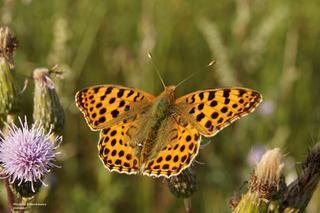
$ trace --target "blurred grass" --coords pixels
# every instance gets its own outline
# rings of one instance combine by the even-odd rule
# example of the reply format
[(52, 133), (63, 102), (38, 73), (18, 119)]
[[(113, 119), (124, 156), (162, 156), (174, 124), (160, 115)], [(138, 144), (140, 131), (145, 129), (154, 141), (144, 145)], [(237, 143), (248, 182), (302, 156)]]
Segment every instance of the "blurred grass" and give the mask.
[[(260, 109), (227, 128), (213, 138), (204, 141), (213, 141), (199, 153), (198, 161), (206, 163), (194, 166), (199, 181), (198, 190), (192, 197), (194, 212), (229, 212), (227, 205), (229, 198), (249, 176), (250, 166), (247, 161), (251, 147), (256, 144), (262, 144), (267, 147), (279, 146), (295, 160), (299, 161), (303, 159), (308, 147), (319, 140), (320, 106), (319, 92), (320, 88), (320, 41), (319, 14), (320, 2), (316, 0), (278, 1), (239, 0), (222, 2), (205, 0), (195, 1), (170, 0), (166, 1), (112, 1), (86, 0), (70, 1), (2, 0), (0, 4), (0, 15), (1, 25), (8, 25), (20, 42), (20, 47), (15, 56), (16, 69), (20, 76), (21, 84), (24, 79), (35, 67), (44, 66), (51, 67), (58, 62), (65, 73), (64, 80), (56, 79), (60, 97), (66, 113), (66, 125), (60, 163), (63, 169), (56, 169), (53, 176), (47, 179), (51, 187), (44, 191), (42, 196), (47, 205), (46, 209), (36, 208), (37, 212), (155, 212), (184, 212), (183, 201), (172, 196), (163, 181), (140, 176), (134, 177), (107, 172), (98, 158), (96, 145), (98, 134), (90, 131), (74, 103), (74, 93), (85, 86), (107, 83), (119, 84), (144, 89), (155, 94), (161, 93), (162, 87), (147, 56), (147, 52), (152, 52), (154, 61), (160, 69), (166, 84), (176, 84), (190, 74), (202, 69), (213, 59), (218, 61), (211, 71), (200, 73), (177, 89), (178, 96), (195, 90), (227, 86), (243, 86), (258, 90), (264, 95), (265, 104)], [(320, 195), (318, 189), (307, 212), (320, 212), (320, 205), (318, 199)], [(32, 115), (32, 82), (27, 89), (26, 107)], [(4, 191), (1, 184), (1, 194), (0, 211), (4, 209)], [(288, 173), (296, 172), (294, 167)]]

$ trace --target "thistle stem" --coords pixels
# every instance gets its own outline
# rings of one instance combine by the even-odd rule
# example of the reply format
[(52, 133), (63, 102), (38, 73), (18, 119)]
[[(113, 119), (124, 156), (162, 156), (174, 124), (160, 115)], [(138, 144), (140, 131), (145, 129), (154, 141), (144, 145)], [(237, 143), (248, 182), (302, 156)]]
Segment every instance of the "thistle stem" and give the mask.
[(187, 213), (192, 213), (192, 207), (191, 198), (185, 198), (184, 201), (185, 209)]
[[(13, 211), (14, 195), (11, 189), (10, 184), (8, 178), (9, 177), (7, 177), (3, 179), (4, 184), (6, 188), (7, 193), (8, 207), (7, 205), (8, 211), (8, 213), (11, 213)], [(8, 114), (7, 117), (7, 121), (8, 125), (9, 123), (14, 121), (15, 119), (13, 115)], [(5, 128), (4, 126), (4, 132), (8, 131), (7, 130), (6, 126)]]
[(8, 213), (11, 213), (13, 208), (14, 196), (12, 190), (11, 190), (8, 178), (4, 178), (3, 180), (7, 193), (7, 197), (8, 203), (7, 207), (8, 209)]
[(19, 210), (19, 213), (24, 213), (27, 209), (27, 207), (28, 199), (26, 199), (22, 197), (21, 196), (20, 203), (25, 205), (21, 206), (23, 205), (19, 206), (22, 208)]

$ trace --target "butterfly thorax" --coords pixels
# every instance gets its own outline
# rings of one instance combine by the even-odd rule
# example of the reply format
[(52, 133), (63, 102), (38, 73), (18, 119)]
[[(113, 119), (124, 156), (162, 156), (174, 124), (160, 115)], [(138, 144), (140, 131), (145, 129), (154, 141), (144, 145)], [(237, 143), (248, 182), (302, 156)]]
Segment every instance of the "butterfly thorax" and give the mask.
[(144, 128), (148, 128), (147, 134), (145, 138), (141, 147), (144, 147), (139, 151), (140, 160), (140, 164), (142, 164), (155, 156), (158, 152), (159, 147), (164, 146), (161, 144), (156, 144), (160, 128), (164, 121), (170, 116), (171, 112), (171, 108), (175, 100), (175, 86), (168, 86), (156, 99), (150, 110), (150, 118), (146, 123)]

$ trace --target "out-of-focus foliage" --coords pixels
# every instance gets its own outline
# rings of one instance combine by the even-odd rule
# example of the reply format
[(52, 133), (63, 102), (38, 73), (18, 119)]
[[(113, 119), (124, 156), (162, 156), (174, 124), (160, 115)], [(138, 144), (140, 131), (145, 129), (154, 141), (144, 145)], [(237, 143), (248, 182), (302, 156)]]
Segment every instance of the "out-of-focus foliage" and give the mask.
[[(32, 70), (40, 66), (51, 67), (57, 63), (64, 72), (64, 80), (56, 79), (59, 98), (65, 110), (66, 121), (64, 135), (64, 142), (61, 148), (63, 153), (59, 161), (62, 168), (55, 171), (46, 181), (50, 183), (48, 188), (43, 188), (37, 199), (47, 205), (32, 209), (37, 212), (184, 212), (183, 200), (175, 198), (170, 192), (165, 181), (141, 176), (129, 176), (107, 172), (98, 158), (97, 147), (98, 133), (90, 131), (74, 102), (74, 93), (85, 86), (108, 83), (119, 84), (143, 89), (155, 94), (161, 92), (162, 86), (147, 55), (150, 51), (167, 84), (176, 84), (192, 73), (205, 69), (210, 70), (197, 74), (177, 89), (178, 96), (195, 90), (227, 86), (243, 86), (258, 90), (264, 95), (264, 101), (258, 110), (227, 128), (211, 139), (204, 139), (203, 143), (212, 142), (201, 151), (197, 161), (204, 163), (194, 165), (194, 170), (197, 174), (197, 191), (192, 197), (193, 212), (228, 212), (228, 198), (248, 179), (250, 170), (262, 149), (278, 147), (290, 155), (285, 159), (293, 166), (285, 172), (287, 176), (294, 178), (301, 165), (293, 164), (304, 158), (307, 148), (319, 140), (320, 110), (320, 39), (319, 16), (320, 0), (300, 1), (252, 0), (218, 1), (201, 0), (197, 1), (183, 0), (159, 1), (146, 0), (136, 1), (67, 0), (47, 1), (25, 0), (1, 0), (0, 5), (0, 25), (8, 25), (21, 44), (14, 57), (17, 74), (21, 87), (26, 76), (31, 76)], [(311, 213), (320, 211), (320, 193), (318, 189), (306, 210)], [(31, 81), (26, 91), (27, 97), (24, 101), (24, 108), (32, 115), (32, 101), (33, 82)], [(0, 190), (0, 210), (5, 209), (5, 191), (1, 183)], [(204, 68), (213, 58), (217, 63), (211, 68)]]

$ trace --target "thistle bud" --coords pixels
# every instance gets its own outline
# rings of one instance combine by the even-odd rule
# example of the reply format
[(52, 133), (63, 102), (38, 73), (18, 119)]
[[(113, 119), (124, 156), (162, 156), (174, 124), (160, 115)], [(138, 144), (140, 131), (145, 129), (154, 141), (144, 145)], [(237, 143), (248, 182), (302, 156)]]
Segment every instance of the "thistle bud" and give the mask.
[(172, 177), (168, 179), (167, 180), (168, 185), (170, 192), (174, 195), (179, 198), (187, 198), (191, 196), (196, 190), (197, 186), (196, 181), (196, 175), (189, 169), (185, 169), (187, 170), (182, 171), (179, 175)]
[(22, 197), (27, 198), (31, 197), (35, 195), (40, 191), (42, 184), (42, 182), (38, 180), (39, 181), (31, 182), (23, 182), (19, 180), (17, 180), (13, 182), (11, 186), (12, 186), (12, 190), (17, 194)]
[(260, 161), (251, 175), (250, 182), (249, 191), (244, 195), (242, 197), (239, 203), (232, 212), (235, 213), (242, 213), (247, 212), (258, 213), (277, 212), (279, 209), (279, 198), (280, 198), (278, 190), (282, 174), (282, 170), (284, 165), (282, 162), (282, 155), (279, 149), (274, 149), (266, 152)]
[(0, 103), (0, 114), (5, 115), (17, 112), (18, 110), (18, 91), (16, 81), (14, 75), (14, 67), (12, 58), (13, 52), (17, 46), (17, 42), (15, 38), (11, 34), (8, 27), (0, 27), (0, 98), (1, 96)]
[(34, 104), (33, 119), (36, 121), (41, 121), (43, 125), (47, 132), (52, 128), (53, 133), (58, 134), (62, 132), (64, 125), (64, 112), (59, 100), (59, 99), (54, 86), (54, 82), (51, 80), (50, 75), (51, 71), (46, 68), (36, 68), (33, 73), (33, 77), (35, 81)]

